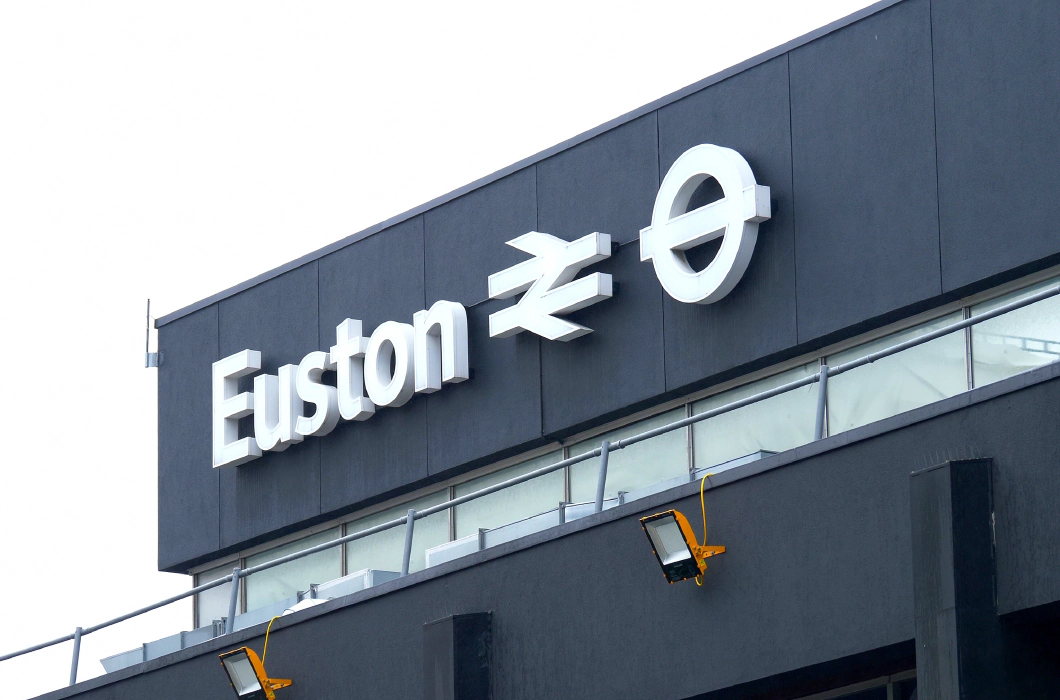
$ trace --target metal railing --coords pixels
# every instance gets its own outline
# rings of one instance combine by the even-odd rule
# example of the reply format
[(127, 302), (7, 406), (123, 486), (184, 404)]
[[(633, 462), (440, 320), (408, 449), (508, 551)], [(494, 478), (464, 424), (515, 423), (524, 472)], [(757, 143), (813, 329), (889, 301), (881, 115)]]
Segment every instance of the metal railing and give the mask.
[(814, 439), (821, 440), (824, 432), (826, 397), (828, 379), (906, 350), (1052, 297), (1060, 295), (1060, 285), (1046, 289), (972, 317), (952, 323), (935, 330), (834, 367), (822, 364), (817, 373), (692, 416), (613, 442), (605, 440), (595, 449), (421, 510), (409, 509), (407, 514), (380, 524), (246, 569), (234, 568), (232, 573), (226, 576), (90, 627), (78, 627), (70, 634), (17, 651), (0, 656), (0, 662), (72, 640), (74, 644), (69, 685), (75, 684), (79, 658), (80, 642), (83, 636), (227, 583), (233, 583), (224, 634), (234, 632), (239, 579), (274, 567), (402, 525), (406, 527), (401, 575), (409, 574), (413, 533), (415, 521), (567, 467), (599, 457), (599, 472), (594, 509), (595, 513), (602, 512), (609, 454), (656, 437), (814, 383), (819, 383)]

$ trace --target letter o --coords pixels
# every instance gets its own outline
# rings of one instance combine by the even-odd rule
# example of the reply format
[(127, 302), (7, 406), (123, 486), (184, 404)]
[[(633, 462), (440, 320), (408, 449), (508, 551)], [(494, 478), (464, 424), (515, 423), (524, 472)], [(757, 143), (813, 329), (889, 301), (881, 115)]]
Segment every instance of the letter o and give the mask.
[[(414, 348), (414, 329), (412, 325), (388, 321), (377, 327), (370, 337), (364, 360), (364, 386), (371, 400), (378, 406), (387, 406), (396, 407), (404, 405), (415, 394)], [(392, 375), (390, 368), (392, 358), (394, 362), (394, 370)]]

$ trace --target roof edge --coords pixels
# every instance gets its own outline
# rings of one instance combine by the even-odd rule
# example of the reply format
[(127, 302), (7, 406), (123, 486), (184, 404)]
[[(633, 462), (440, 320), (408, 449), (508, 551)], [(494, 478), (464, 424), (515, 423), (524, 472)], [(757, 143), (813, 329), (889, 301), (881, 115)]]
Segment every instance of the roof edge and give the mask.
[(304, 265), (315, 261), (331, 253), (426, 212), (514, 173), (675, 102), (687, 96), (766, 62), (899, 3), (905, 0), (880, 0), (880, 1), (698, 81), (566, 140), (429, 201), (252, 278), (156, 319), (154, 327), (160, 327)]

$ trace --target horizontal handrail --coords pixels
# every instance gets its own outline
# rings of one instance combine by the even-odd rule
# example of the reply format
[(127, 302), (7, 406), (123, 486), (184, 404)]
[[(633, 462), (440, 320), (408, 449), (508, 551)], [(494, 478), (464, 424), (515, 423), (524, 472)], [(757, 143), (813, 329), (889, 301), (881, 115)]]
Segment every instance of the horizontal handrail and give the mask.
[(2, 661), (39, 650), (74, 639), (74, 632), (68, 635), (35, 645), (31, 647), (15, 652), (0, 657), (0, 661)]
[[(1060, 294), (1060, 284), (1027, 296), (978, 315), (952, 323), (930, 332), (834, 367), (822, 367), (821, 371), (808, 376), (698, 414), (610, 443), (608, 447), (609, 451), (619, 450), (653, 438), (820, 381), (822, 373), (829, 378), (875, 362), (895, 354)], [(584, 453), (534, 470), (473, 492), (412, 513), (414, 521), (599, 456), (603, 450), (599, 447)], [(386, 522), (240, 571), (240, 578), (271, 568), (408, 523), (408, 513)], [(232, 581), (234, 574), (229, 574), (218, 579), (112, 619), (83, 629), (82, 636)], [(0, 662), (75, 639), (75, 634), (71, 634), (18, 651), (0, 656)]]
[[(231, 581), (232, 573), (223, 577), (201, 585), (165, 599), (90, 627), (83, 628), (81, 636), (108, 627), (134, 617), (154, 610), (169, 604), (219, 586)], [(0, 656), (0, 662), (67, 641), (73, 640), (75, 635), (71, 633), (63, 637), (39, 644), (26, 649)]]
[[(1056, 286), (975, 316), (949, 324), (933, 331), (840, 365), (825, 368), (829, 378), (852, 370), (971, 326), (1060, 294), (1060, 286)], [(820, 372), (814, 374), (711, 410), (611, 443), (610, 450), (620, 449), (670, 431), (696, 423), (816, 382), (820, 381)]]

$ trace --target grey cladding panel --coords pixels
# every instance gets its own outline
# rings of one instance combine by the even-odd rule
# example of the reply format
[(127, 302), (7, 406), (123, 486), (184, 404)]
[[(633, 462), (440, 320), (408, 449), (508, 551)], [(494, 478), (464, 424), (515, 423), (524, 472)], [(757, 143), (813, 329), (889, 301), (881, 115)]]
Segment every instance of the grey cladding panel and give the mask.
[[(217, 656), (221, 651), (193, 657), (178, 664), (168, 664), (155, 669), (148, 673), (141, 673), (120, 681), (115, 685), (106, 685), (99, 687), (83, 688), (106, 678), (80, 682), (76, 694), (65, 689), (41, 696), (39, 700), (75, 697), (81, 700), (178, 700), (189, 698), (200, 700), (230, 700), (235, 695)], [(82, 646), (81, 669), (85, 669), (90, 665), (86, 650)], [(78, 674), (88, 675), (84, 670)]]
[(470, 379), (427, 396), (428, 438), (428, 465), (432, 475), (499, 453), (515, 453), (541, 442), (540, 353), (538, 337), (527, 333), (508, 338), (490, 339), (488, 331), (488, 314), (508, 305), (511, 301), (491, 301), (468, 309)]
[[(221, 544), (225, 547), (298, 523), (319, 514), (320, 438), (310, 438), (281, 452), (266, 452), (262, 457), (237, 467), (220, 468), (221, 518)], [(222, 357), (248, 348), (261, 351), (263, 372), (273, 373), (283, 364), (298, 364), (306, 353), (320, 349), (317, 316), (317, 266), (315, 262), (286, 273), (219, 303), (220, 351)], [(251, 378), (242, 380), (245, 390), (252, 390)]]
[(931, 33), (928, 0), (908, 0), (790, 52), (791, 110), (799, 341), (805, 342), (940, 295), (941, 291), (931, 63)]
[(544, 432), (549, 435), (564, 433), (588, 421), (599, 421), (602, 416), (657, 396), (664, 391), (662, 316), (662, 292), (651, 266), (640, 262), (638, 244), (624, 245), (609, 259), (584, 270), (583, 275), (596, 271), (612, 274), (618, 288), (613, 297), (566, 316), (568, 320), (592, 328), (593, 332), (567, 342), (541, 340), (541, 382)]
[(535, 169), (530, 167), (429, 211), (424, 216), (424, 229), (426, 262), (425, 287), (427, 300), (431, 303), (443, 299), (469, 305), (484, 301), (488, 296), (487, 276), (525, 260), (525, 254), (504, 244), (509, 240), (535, 229), (537, 225)]
[(569, 315), (568, 319), (593, 329), (592, 333), (568, 342), (541, 340), (543, 430), (550, 435), (658, 395), (664, 391), (661, 289), (650, 265), (639, 263), (639, 229), (649, 225), (658, 181), (656, 115), (652, 113), (546, 160), (537, 166), (539, 200), (538, 229), (569, 241), (595, 231), (609, 233), (614, 241), (627, 242), (613, 257), (581, 272), (580, 277), (597, 271), (611, 274), (618, 289), (613, 297)]
[(424, 214), (426, 300), (432, 302), (441, 298), (469, 305), (469, 361), (474, 377), (428, 396), (428, 468), (433, 475), (501, 451), (516, 451), (519, 445), (540, 439), (540, 349), (536, 338), (489, 339), (488, 314), (511, 302), (487, 301), (489, 275), (525, 260), (527, 256), (504, 242), (537, 228), (535, 169), (529, 167)]
[(369, 335), (379, 324), (391, 320), (411, 324), (414, 312), (425, 308), (423, 218), (417, 217), (325, 256), (319, 262), (320, 348), (325, 349), (335, 343), (335, 327), (347, 318), (362, 320), (365, 335)]
[(932, 9), (940, 207), (944, 288), (949, 291), (1060, 252), (1060, 127), (1060, 2), (1032, 0), (932, 0)]
[(400, 408), (378, 409), (374, 417), (365, 422), (342, 422), (321, 444), (321, 511), (325, 513), (349, 509), (357, 504), (403, 490), (428, 476), (427, 437), (427, 398), (419, 394)]
[(744, 277), (730, 294), (716, 303), (705, 305), (680, 303), (663, 292), (665, 328), (666, 389), (673, 390), (797, 345), (795, 310), (795, 267), (787, 56), (784, 55), (705, 89), (659, 110), (660, 157), (663, 175), (679, 156), (693, 146), (708, 143), (735, 149), (747, 159), (759, 184), (770, 186), (771, 196), (777, 203), (771, 219), (760, 225), (756, 249)]
[[(320, 323), (320, 346), (322, 350), (335, 342), (335, 327), (348, 317), (362, 320), (365, 337), (380, 324), (389, 320), (411, 324), (414, 312), (426, 308), (423, 283), (424, 253), (422, 217), (418, 217), (323, 257), (319, 262)], [(426, 397), (418, 396), (400, 408), (379, 408), (373, 417), (363, 422), (341, 422), (334, 432), (320, 441), (321, 465), (321, 512), (333, 512), (379, 496), (427, 477)]]
[(540, 230), (570, 241), (595, 231), (609, 233), (613, 241), (625, 243), (638, 240), (640, 229), (650, 225), (652, 209), (659, 182), (656, 114), (651, 113), (549, 158), (537, 165), (538, 223)]
[(212, 469), (211, 420), (211, 365), (218, 359), (217, 308), (214, 304), (159, 328), (158, 346), (163, 355), (163, 361), (158, 369), (158, 566), (162, 571), (219, 549), (218, 500), (218, 470)]

